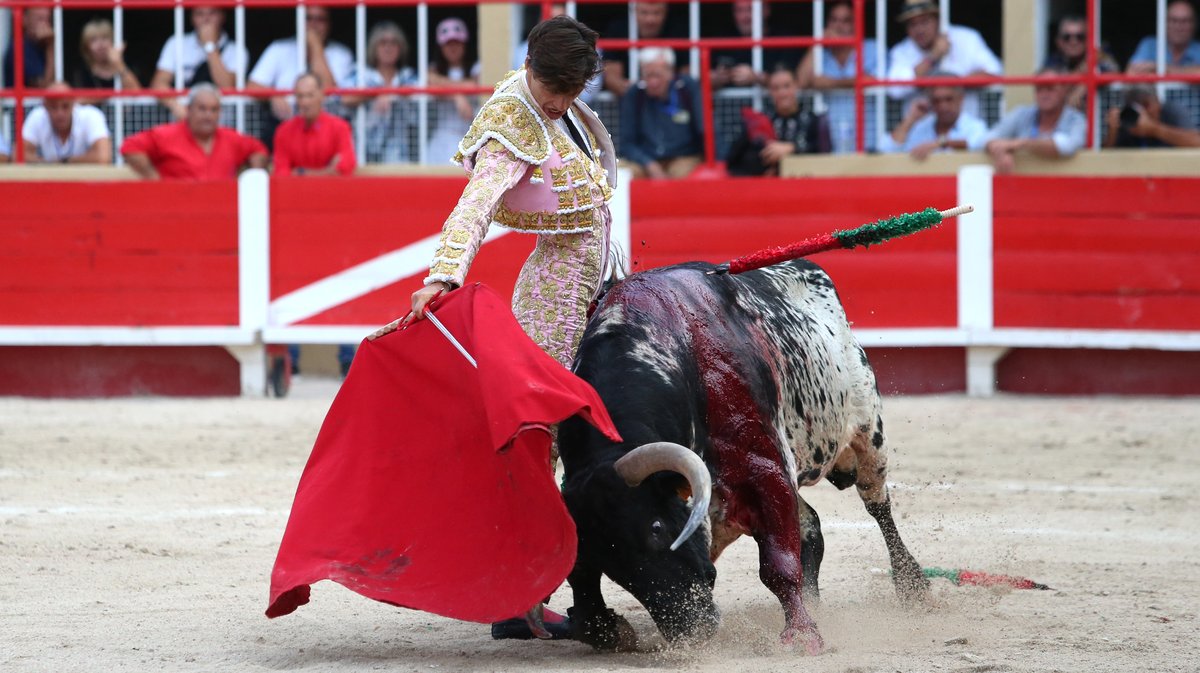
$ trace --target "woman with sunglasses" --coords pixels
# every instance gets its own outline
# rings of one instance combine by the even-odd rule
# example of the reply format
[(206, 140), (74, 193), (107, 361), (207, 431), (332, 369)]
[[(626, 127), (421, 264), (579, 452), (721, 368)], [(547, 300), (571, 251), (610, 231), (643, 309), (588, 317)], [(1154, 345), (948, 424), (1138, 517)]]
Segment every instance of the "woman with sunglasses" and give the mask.
[[(1044, 67), (1062, 71), (1069, 74), (1086, 74), (1087, 64), (1087, 22), (1084, 17), (1076, 15), (1068, 15), (1059, 20), (1055, 35), (1053, 48), (1048, 55)], [(1073, 87), (1068, 97), (1068, 105), (1085, 112), (1087, 87), (1083, 83)], [(1097, 66), (1100, 73), (1118, 72), (1119, 68), (1115, 60), (1106, 52), (1102, 50), (1098, 55)]]

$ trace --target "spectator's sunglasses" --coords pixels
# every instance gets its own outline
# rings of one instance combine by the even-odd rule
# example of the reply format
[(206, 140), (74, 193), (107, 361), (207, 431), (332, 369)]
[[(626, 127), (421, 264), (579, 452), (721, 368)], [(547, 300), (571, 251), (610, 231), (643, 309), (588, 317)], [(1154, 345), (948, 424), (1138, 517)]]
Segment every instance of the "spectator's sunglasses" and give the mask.
[(329, 18), (327, 14), (306, 14), (306, 22), (328, 22)]
[(1086, 40), (1086, 33), (1082, 32), (1065, 32), (1059, 34), (1058, 39), (1069, 42), (1070, 41), (1075, 41), (1082, 42)]

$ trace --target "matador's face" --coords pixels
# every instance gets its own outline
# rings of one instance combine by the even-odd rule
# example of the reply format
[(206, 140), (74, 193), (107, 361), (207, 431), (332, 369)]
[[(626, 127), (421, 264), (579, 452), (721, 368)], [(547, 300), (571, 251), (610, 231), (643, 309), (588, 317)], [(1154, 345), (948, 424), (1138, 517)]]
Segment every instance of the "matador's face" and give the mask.
[(527, 81), (530, 92), (538, 106), (547, 117), (552, 120), (558, 120), (564, 116), (581, 91), (569, 93), (557, 93), (553, 91), (544, 83), (527, 70)]

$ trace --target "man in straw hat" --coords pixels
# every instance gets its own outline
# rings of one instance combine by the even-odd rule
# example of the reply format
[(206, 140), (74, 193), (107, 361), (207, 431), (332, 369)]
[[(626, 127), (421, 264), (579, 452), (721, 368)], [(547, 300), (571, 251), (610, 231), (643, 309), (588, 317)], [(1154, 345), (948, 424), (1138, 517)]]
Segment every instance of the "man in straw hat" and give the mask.
[[(1002, 75), (1002, 64), (975, 29), (947, 24), (944, 33), (941, 29), (939, 5), (935, 0), (905, 0), (901, 12), (896, 17), (897, 21), (905, 26), (907, 37), (890, 50), (887, 78), (893, 80), (909, 80), (927, 76), (935, 70), (962, 77), (974, 75)], [(909, 99), (917, 96), (917, 89), (911, 86), (893, 86), (887, 91), (892, 98)], [(968, 94), (963, 109), (974, 115), (979, 115), (979, 105), (976, 95)]]

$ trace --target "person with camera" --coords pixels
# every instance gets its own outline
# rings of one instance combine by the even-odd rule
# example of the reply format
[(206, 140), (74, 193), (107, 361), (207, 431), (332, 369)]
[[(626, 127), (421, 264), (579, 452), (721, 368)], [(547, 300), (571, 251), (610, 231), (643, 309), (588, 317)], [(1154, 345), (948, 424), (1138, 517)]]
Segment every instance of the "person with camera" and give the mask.
[(1102, 147), (1137, 148), (1192, 147), (1200, 147), (1200, 133), (1186, 110), (1171, 102), (1160, 102), (1152, 86), (1141, 85), (1130, 88), (1126, 93), (1124, 106), (1110, 108), (1106, 116), (1107, 128)]

